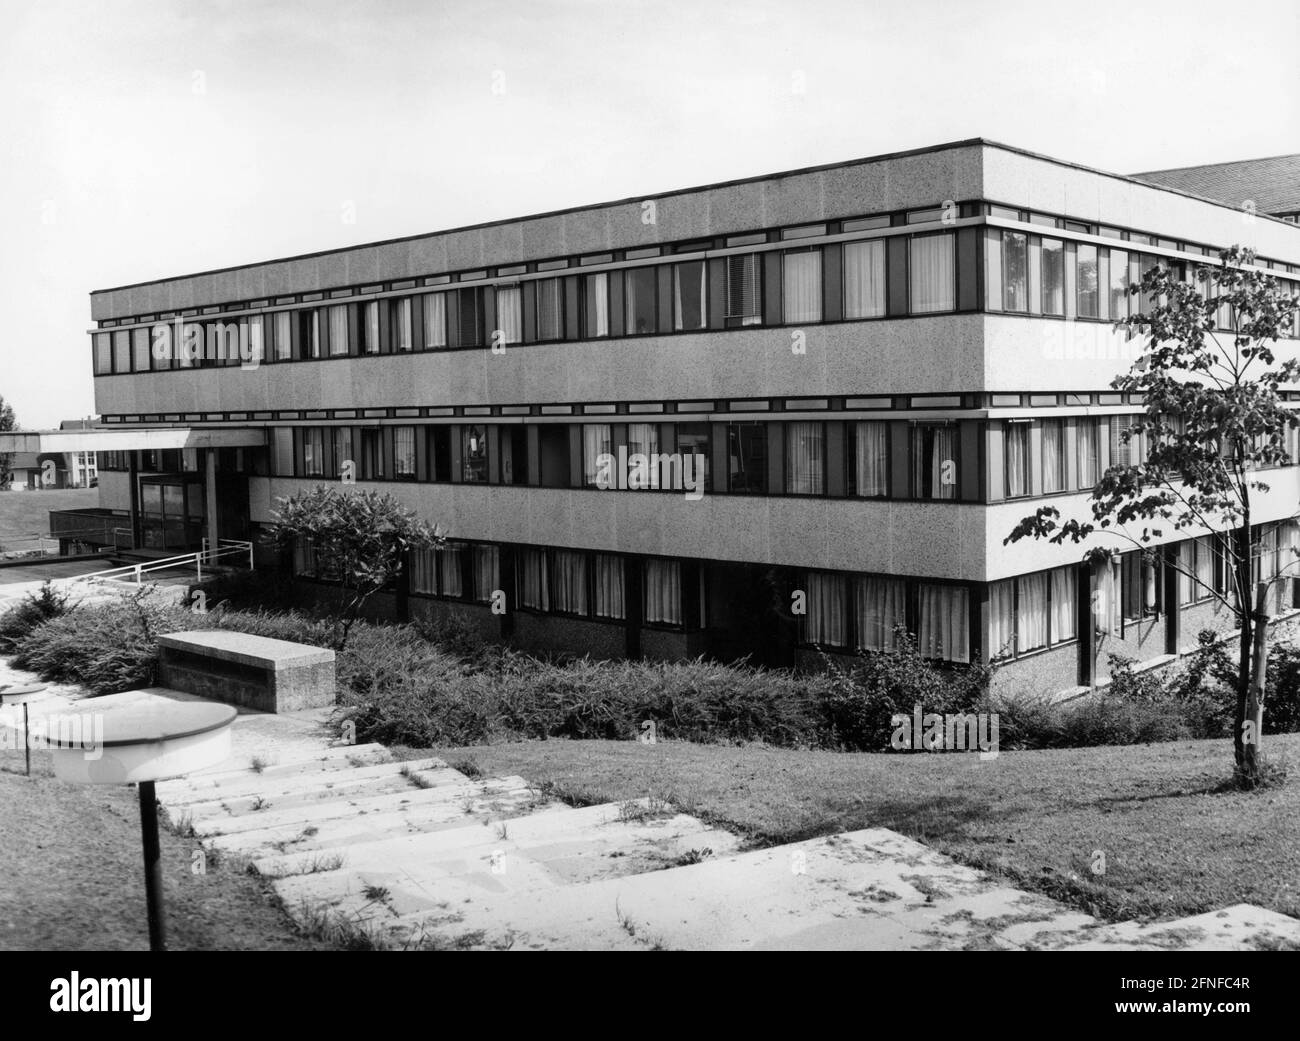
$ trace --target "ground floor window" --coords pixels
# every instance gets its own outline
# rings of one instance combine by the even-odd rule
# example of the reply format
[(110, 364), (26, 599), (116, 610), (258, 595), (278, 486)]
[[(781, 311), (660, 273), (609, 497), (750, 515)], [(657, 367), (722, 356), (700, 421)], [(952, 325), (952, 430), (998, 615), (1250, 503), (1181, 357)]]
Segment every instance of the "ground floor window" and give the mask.
[(969, 636), (969, 596), (966, 587), (922, 583), (917, 586), (917, 609), (918, 613), (917, 636), (918, 648), (923, 657), (963, 663), (970, 661)]
[(645, 621), (652, 624), (681, 625), (683, 620), (682, 609), (682, 583), (680, 562), (672, 560), (646, 560), (644, 572), (645, 598)]

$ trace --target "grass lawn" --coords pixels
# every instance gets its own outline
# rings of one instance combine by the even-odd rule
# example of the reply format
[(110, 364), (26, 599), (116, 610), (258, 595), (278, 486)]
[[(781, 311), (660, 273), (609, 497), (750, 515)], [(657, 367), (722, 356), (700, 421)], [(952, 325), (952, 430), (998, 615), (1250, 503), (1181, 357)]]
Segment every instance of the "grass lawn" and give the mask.
[[(149, 950), (137, 790), (123, 786), (78, 786), (54, 780), (48, 751), (33, 752), (33, 777), (24, 777), (21, 751), (5, 750), (0, 757), (0, 950)], [(240, 864), (207, 863), (204, 875), (192, 871), (198, 840), (182, 838), (163, 826), (160, 831), (169, 950), (255, 950), (318, 949), (326, 945), (302, 938), (276, 902), (267, 883), (239, 870)]]
[(1300, 733), (1269, 737), (1267, 753), (1292, 763), (1292, 777), (1286, 786), (1249, 794), (1227, 789), (1232, 749), (1227, 739), (1138, 746), (1004, 753), (989, 763), (967, 754), (849, 754), (687, 744), (549, 740), (429, 751), (456, 765), (467, 759), (486, 774), (518, 774), (536, 783), (552, 782), (561, 796), (576, 803), (616, 802), (655, 793), (762, 846), (880, 825), (914, 837), (962, 862), (994, 872), (1017, 886), (1047, 894), (1101, 918), (1176, 917), (1247, 901), (1300, 918)]
[[(33, 536), (49, 532), (49, 510), (93, 508), (99, 506), (99, 492), (96, 488), (40, 491), (0, 491), (0, 550), (35, 550), (39, 545)], [(47, 547), (52, 544), (46, 540)]]

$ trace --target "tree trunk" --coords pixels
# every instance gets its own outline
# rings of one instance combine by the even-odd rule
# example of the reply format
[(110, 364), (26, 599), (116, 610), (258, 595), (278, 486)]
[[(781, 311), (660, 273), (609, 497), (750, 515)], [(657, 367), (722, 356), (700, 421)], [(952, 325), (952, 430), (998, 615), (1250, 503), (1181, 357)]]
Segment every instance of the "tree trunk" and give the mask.
[(1245, 764), (1244, 725), (1251, 681), (1251, 659), (1254, 633), (1253, 614), (1249, 597), (1252, 574), (1252, 537), (1249, 508), (1246, 508), (1241, 526), (1236, 533), (1236, 579), (1238, 615), (1240, 626), (1238, 670), (1233, 732), (1235, 769), (1240, 776), (1244, 772)]
[(1262, 739), (1262, 725), (1267, 675), (1267, 663), (1268, 583), (1260, 581), (1257, 586), (1254, 614), (1253, 669), (1246, 703), (1244, 707), (1242, 730), (1243, 758), (1240, 767), (1240, 783), (1247, 788), (1255, 788), (1259, 782), (1259, 764)]

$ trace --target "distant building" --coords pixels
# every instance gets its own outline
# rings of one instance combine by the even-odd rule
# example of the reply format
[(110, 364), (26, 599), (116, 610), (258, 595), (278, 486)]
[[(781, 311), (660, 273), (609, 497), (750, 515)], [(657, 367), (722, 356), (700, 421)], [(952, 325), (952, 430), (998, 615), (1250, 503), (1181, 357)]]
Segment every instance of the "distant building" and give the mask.
[[(96, 452), (83, 450), (64, 452), (18, 452), (11, 454), (9, 489), (46, 489), (87, 488), (96, 486), (98, 474)], [(59, 430), (88, 430), (94, 427), (93, 420), (61, 420)]]

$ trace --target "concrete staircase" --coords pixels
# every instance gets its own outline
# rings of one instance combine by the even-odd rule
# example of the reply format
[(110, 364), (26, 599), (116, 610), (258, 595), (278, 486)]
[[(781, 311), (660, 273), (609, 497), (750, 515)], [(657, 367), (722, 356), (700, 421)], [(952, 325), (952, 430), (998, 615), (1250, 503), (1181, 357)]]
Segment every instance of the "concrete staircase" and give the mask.
[(328, 746), (287, 717), (242, 714), (236, 722), (236, 764), (159, 786), (159, 797), (173, 823), (191, 830), (210, 852), (269, 877), (287, 910), (301, 924), (355, 946), (412, 949), (1009, 949), (1223, 949), (1300, 944), (1300, 921), (1245, 904), (1178, 922), (1106, 924), (1036, 894), (1013, 889), (893, 831), (870, 829), (778, 847), (746, 850), (736, 836), (650, 800), (576, 808), (553, 800), (520, 777), (470, 778), (434, 756), (399, 763), (382, 745)]

